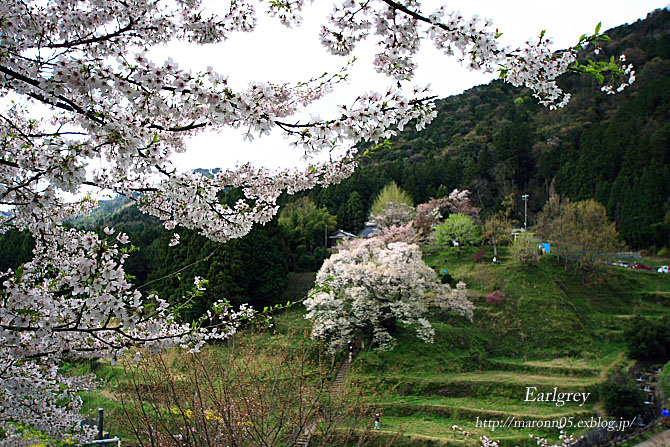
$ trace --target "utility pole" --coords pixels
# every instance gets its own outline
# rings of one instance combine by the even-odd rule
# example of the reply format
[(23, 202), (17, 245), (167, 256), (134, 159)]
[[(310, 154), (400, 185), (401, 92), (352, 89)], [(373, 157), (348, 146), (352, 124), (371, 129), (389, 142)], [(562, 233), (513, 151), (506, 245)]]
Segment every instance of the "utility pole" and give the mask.
[(528, 194), (525, 194), (521, 196), (524, 201), (524, 230), (527, 230), (527, 204), (529, 196)]

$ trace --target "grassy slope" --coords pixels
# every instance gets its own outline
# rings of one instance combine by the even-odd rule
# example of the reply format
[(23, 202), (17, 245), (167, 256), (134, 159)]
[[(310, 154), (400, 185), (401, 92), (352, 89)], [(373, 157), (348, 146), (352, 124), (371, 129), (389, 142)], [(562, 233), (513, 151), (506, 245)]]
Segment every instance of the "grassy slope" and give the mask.
[[(476, 311), (473, 323), (444, 311), (437, 311), (430, 317), (436, 331), (435, 344), (419, 342), (410, 331), (398, 333), (398, 346), (392, 352), (380, 353), (367, 349), (356, 358), (352, 379), (368, 391), (369, 398), (383, 414), (381, 435), (390, 434), (399, 430), (404, 434), (395, 445), (473, 445), (474, 441), (453, 433), (452, 425), (457, 424), (478, 437), (484, 435), (502, 440), (502, 445), (533, 445), (528, 435), (532, 433), (555, 437), (557, 432), (554, 428), (512, 429), (475, 427), (477, 420), (514, 418), (528, 420), (557, 421), (564, 417), (583, 421), (600, 412), (597, 402), (598, 384), (602, 382), (609, 368), (629, 363), (623, 355), (624, 347), (620, 334), (626, 319), (635, 314), (658, 316), (669, 312), (670, 292), (670, 277), (607, 267), (598, 275), (583, 280), (581, 276), (566, 270), (550, 256), (544, 256), (538, 264), (523, 269), (502, 252), (502, 265), (475, 264), (470, 250), (443, 252), (427, 247), (424, 259), (439, 272), (447, 267), (454, 277), (467, 283)], [(92, 414), (102, 405), (112, 414), (120, 410), (113, 396), (125, 383), (119, 368), (98, 363), (96, 372), (110, 382), (103, 389), (85, 396), (87, 412)], [(294, 333), (292, 340), (307, 339), (309, 326), (300, 309), (293, 309), (277, 317), (277, 331), (264, 337), (262, 343), (287, 343), (289, 333)], [(527, 386), (535, 386), (539, 391), (592, 392), (585, 406), (572, 403), (557, 407), (553, 403), (523, 402)], [(508, 298), (500, 306), (494, 307), (486, 303), (484, 295), (497, 288), (504, 291)], [(116, 431), (125, 439), (131, 439), (130, 434)], [(113, 424), (113, 417), (106, 420)]]
[[(624, 347), (621, 335), (626, 319), (635, 314), (658, 316), (669, 312), (670, 276), (607, 267), (584, 279), (581, 275), (566, 269), (550, 255), (544, 256), (538, 264), (524, 268), (502, 253), (502, 265), (475, 264), (470, 249), (442, 251), (426, 247), (425, 261), (439, 272), (447, 268), (456, 279), (466, 281), (476, 307), (475, 318), (472, 323), (444, 312), (435, 313), (431, 319), (436, 331), (435, 344), (426, 346), (408, 334), (400, 334), (398, 347), (390, 353), (378, 353), (367, 350), (357, 359), (357, 381), (380, 395), (375, 401), (384, 412), (384, 429), (391, 431), (402, 428), (407, 445), (461, 445), (474, 442), (453, 434), (452, 425), (456, 424), (478, 436), (485, 435), (501, 440), (503, 445), (528, 444), (530, 432), (557, 437), (556, 429), (476, 428), (476, 420), (516, 418), (520, 419), (553, 421), (572, 416), (574, 421), (587, 420), (601, 412), (598, 402), (598, 386), (612, 367), (631, 363), (623, 356)], [(585, 406), (568, 404), (559, 407), (550, 402), (524, 402), (526, 386), (536, 386), (539, 391), (592, 392)], [(507, 300), (497, 308), (486, 303), (485, 295), (498, 288), (507, 294)]]

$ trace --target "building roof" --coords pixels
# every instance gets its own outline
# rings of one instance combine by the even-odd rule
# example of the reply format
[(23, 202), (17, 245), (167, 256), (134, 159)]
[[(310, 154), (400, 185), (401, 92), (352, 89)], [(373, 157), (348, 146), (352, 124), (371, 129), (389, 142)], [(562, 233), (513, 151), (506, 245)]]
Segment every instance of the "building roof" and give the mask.
[(357, 237), (355, 235), (351, 233), (344, 230), (339, 229), (333, 233), (328, 237), (331, 239), (344, 239)]
[(363, 238), (369, 238), (373, 236), (374, 236), (374, 234), (378, 229), (378, 227), (374, 225), (367, 225), (358, 235), (358, 237)]

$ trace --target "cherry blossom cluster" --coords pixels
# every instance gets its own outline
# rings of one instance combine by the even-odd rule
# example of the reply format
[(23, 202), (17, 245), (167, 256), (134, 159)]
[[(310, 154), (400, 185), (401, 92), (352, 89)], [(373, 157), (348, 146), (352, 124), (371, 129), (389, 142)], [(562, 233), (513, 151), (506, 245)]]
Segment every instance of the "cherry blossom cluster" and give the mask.
[(388, 202), (380, 214), (371, 214), (371, 215), (366, 225), (376, 227), (372, 235), (387, 244), (393, 242), (403, 242), (411, 244), (415, 244), (420, 242), (420, 236), (415, 226), (416, 212), (414, 208), (408, 205), (400, 203)]
[[(623, 73), (623, 77), (628, 77), (617, 86), (619, 87), (614, 88), (614, 83), (611, 81), (609, 82), (600, 89), (607, 94), (613, 94), (622, 92), (622, 91), (636, 80), (636, 73), (632, 64), (622, 65)], [(619, 58), (620, 64), (625, 64), (626, 58), (623, 53)]]
[(389, 227), (378, 227), (374, 232), (374, 236), (387, 244), (394, 242), (404, 242), (410, 244), (417, 244), (422, 241), (422, 237), (415, 227), (414, 222), (403, 225), (392, 225)]
[(449, 214), (463, 214), (471, 218), (476, 222), (480, 221), (480, 208), (473, 206), (469, 198), (469, 191), (454, 189), (448, 196), (437, 199), (432, 198), (427, 202), (417, 206), (416, 219), (416, 226), (423, 235), (427, 235), (434, 231), (438, 224), (442, 222), (445, 216)]
[(402, 226), (413, 223), (416, 217), (416, 210), (411, 206), (401, 203), (388, 202), (384, 207), (382, 214), (372, 214), (366, 224), (380, 228), (390, 228), (394, 226)]
[(447, 15), (444, 6), (427, 16), (420, 11), (421, 3), (415, 0), (397, 1), (385, 0), (357, 2), (350, 0), (345, 0), (335, 7), (329, 18), (329, 26), (322, 27), (321, 42), (334, 54), (342, 55), (351, 53), (358, 42), (369, 37), (373, 32), (381, 51), (376, 55), (374, 63), (377, 70), (399, 80), (411, 78), (416, 66), (412, 57), (418, 52), (422, 38), (428, 38), (439, 49), (451, 57), (457, 52), (462, 61), (467, 60), (469, 68), (491, 71), (495, 68), (504, 49), (499, 48), (496, 40), (497, 32), (492, 30), (490, 21), (486, 21), (482, 28), (477, 17), (466, 20), (460, 13), (454, 12)]
[[(1, 442), (5, 445), (34, 445), (36, 442), (12, 424), (5, 424), (5, 421), (19, 421), (30, 424), (33, 428), (56, 439), (62, 439), (63, 433), (70, 433), (84, 439), (93, 439), (94, 431), (90, 428), (81, 424), (81, 417), (79, 413), (82, 407), (82, 399), (75, 393), (95, 388), (95, 382), (91, 376), (69, 377), (59, 373), (55, 365), (46, 367), (35, 361), (27, 360), (19, 362), (12, 358), (5, 358), (6, 350), (1, 349), (3, 356), (0, 360), (0, 369), (8, 379), (2, 381), (2, 394), (0, 394), (0, 427), (9, 432)], [(37, 413), (40, 417), (36, 418)]]
[(305, 2), (304, 0), (271, 0), (268, 12), (270, 16), (278, 18), (280, 22), (286, 26), (290, 27), (294, 25), (299, 25), (302, 21), (302, 17), (300, 14)]
[(526, 46), (512, 57), (507, 57), (505, 80), (515, 86), (525, 86), (531, 89), (540, 103), (553, 109), (565, 107), (570, 99), (570, 94), (564, 92), (557, 84), (555, 80), (561, 75), (567, 72), (569, 67), (576, 61), (576, 56), (573, 52), (567, 51), (558, 56), (549, 48), (552, 43), (550, 39), (543, 38), (537, 42), (527, 41)]
[(467, 19), (458, 11), (447, 13), (443, 5), (429, 16), (429, 20), (432, 25), (428, 31), (428, 35), (435, 46), (449, 56), (458, 54), (462, 63), (466, 63), (468, 68), (472, 70), (483, 70), (487, 72), (492, 72), (497, 62), (497, 55), (506, 50), (499, 47), (497, 40), (498, 35), (497, 30), (492, 30), (492, 22), (488, 19), (483, 21), (477, 16)]
[[(333, 29), (323, 26), (321, 27), (320, 38), (321, 42), (332, 54), (339, 55), (347, 55), (351, 53), (357, 42), (367, 37), (369, 30), (372, 26), (372, 22), (367, 19), (367, 15), (371, 8), (369, 1), (358, 4), (352, 0), (347, 0), (339, 6), (335, 6), (328, 20), (334, 25)], [(356, 16), (362, 17), (359, 21)]]
[[(384, 73), (398, 80), (412, 78), (416, 65), (412, 60), (411, 55), (415, 54), (419, 48), (420, 39), (417, 19), (407, 14), (397, 14), (394, 8), (387, 6), (376, 14), (374, 23), (375, 33), (380, 38), (378, 43), (382, 50), (375, 57), (374, 64), (378, 72)], [(408, 0), (405, 6), (413, 9), (419, 6), (418, 1)]]
[[(498, 441), (493, 440), (484, 435), (479, 438), (480, 446), (483, 447), (499, 447)], [(452, 428), (454, 432), (458, 433), (468, 439), (472, 434), (456, 425), (455, 424)]]
[(545, 438), (537, 436), (531, 434), (530, 437), (536, 440), (538, 446), (543, 447), (569, 447), (574, 445), (581, 439), (575, 439), (574, 434), (568, 434), (565, 429), (560, 429), (560, 433), (559, 438), (560, 444), (552, 444)]
[[(582, 37), (576, 46), (564, 51), (552, 51), (549, 47), (552, 43), (550, 39), (546, 39), (543, 32), (537, 42), (529, 40), (521, 49), (500, 45), (498, 39), (501, 34), (494, 28), (491, 19), (482, 20), (478, 17), (467, 18), (458, 12), (447, 12), (444, 6), (429, 14), (423, 14), (419, 0), (372, 0), (357, 2), (353, 0), (341, 0), (329, 17), (329, 25), (321, 28), (321, 42), (334, 54), (342, 55), (351, 54), (357, 43), (374, 35), (381, 51), (376, 55), (374, 63), (377, 70), (400, 81), (412, 78), (416, 65), (413, 60), (419, 49), (422, 40), (427, 39), (448, 56), (456, 56), (468, 69), (489, 72), (500, 71), (503, 78), (514, 85), (528, 87), (542, 104), (553, 109), (565, 106), (571, 97), (556, 84), (556, 77), (569, 71), (592, 74), (602, 80), (596, 72), (576, 64), (576, 53), (589, 43), (604, 39), (597, 28), (595, 35)], [(627, 67), (621, 64), (604, 64), (598, 68), (598, 73), (608, 72), (614, 75), (612, 79), (627, 75)], [(617, 89), (619, 93), (632, 82), (621, 82)], [(613, 93), (613, 88), (604, 90)]]
[(388, 328), (398, 324), (414, 328), (418, 337), (430, 343), (435, 332), (426, 318), (427, 306), (436, 302), (472, 319), (472, 305), (463, 294), (454, 295), (448, 285), (438, 282), (434, 271), (423, 262), (419, 246), (402, 242), (386, 243), (378, 238), (371, 238), (350, 243), (349, 248), (343, 248), (326, 260), (317, 274), (316, 286), (304, 303), (308, 312), (305, 317), (313, 322), (312, 336), (323, 340), (332, 352), (345, 348), (356, 335), (361, 333), (371, 336), (373, 345), (379, 350), (391, 349), (395, 342)]
[[(116, 357), (132, 346), (142, 346), (154, 350), (177, 344), (196, 350), (209, 339), (226, 339), (235, 332), (240, 322), (254, 315), (246, 306), (235, 312), (223, 302), (218, 303), (195, 327), (182, 324), (174, 320), (169, 304), (155, 296), (143, 297), (126, 279), (123, 264), (128, 254), (120, 247), (129, 243), (128, 236), (105, 227), (106, 239), (99, 239), (96, 234), (56, 226), (36, 240), (35, 257), (23, 266), (21, 275), (8, 271), (2, 275), (2, 304), (0, 308), (0, 399), (0, 424), (19, 421), (60, 440), (66, 433), (90, 435), (78, 426), (81, 401), (74, 393), (92, 387), (91, 377), (79, 378), (66, 377), (58, 372), (57, 363), (59, 359), (71, 357)], [(198, 277), (194, 286), (197, 292), (204, 288)]]

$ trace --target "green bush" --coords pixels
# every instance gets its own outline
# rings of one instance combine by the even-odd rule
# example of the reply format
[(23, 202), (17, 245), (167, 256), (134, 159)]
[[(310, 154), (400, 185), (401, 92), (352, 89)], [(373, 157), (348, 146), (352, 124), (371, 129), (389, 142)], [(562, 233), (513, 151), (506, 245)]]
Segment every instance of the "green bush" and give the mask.
[(649, 319), (638, 316), (632, 319), (628, 325), (624, 328), (624, 337), (630, 357), (637, 360), (668, 360), (670, 357), (670, 317), (667, 316), (660, 319)]
[(609, 379), (601, 388), (601, 396), (604, 402), (605, 409), (610, 416), (624, 418), (633, 418), (644, 411), (644, 402), (642, 393), (639, 391), (633, 379), (617, 371)]
[(435, 233), (435, 241), (438, 246), (445, 247), (450, 247), (454, 241), (458, 242), (459, 246), (468, 246), (478, 244), (481, 240), (481, 234), (479, 228), (471, 218), (463, 214), (451, 214), (442, 225), (437, 226)]
[(511, 248), (512, 256), (518, 259), (523, 264), (528, 264), (532, 262), (538, 262), (539, 258), (539, 252), (537, 239), (533, 232), (523, 232), (516, 237)]

